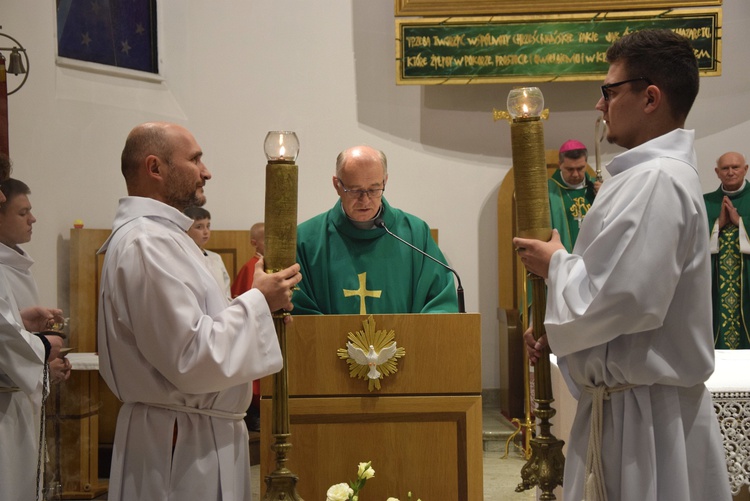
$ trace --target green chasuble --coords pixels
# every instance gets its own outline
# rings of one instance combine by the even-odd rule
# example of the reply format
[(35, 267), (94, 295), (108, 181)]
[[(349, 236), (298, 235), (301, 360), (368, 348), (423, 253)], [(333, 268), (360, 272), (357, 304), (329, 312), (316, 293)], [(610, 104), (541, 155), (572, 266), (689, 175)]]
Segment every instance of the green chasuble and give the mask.
[(570, 189), (563, 180), (559, 168), (548, 181), (552, 228), (558, 229), (562, 243), (568, 252), (571, 253), (579, 232), (580, 225), (593, 202), (595, 194), (593, 187), (594, 179), (587, 174), (585, 187), (577, 189)]
[[(333, 208), (299, 225), (297, 239), (297, 257), (303, 279), (293, 294), (294, 314), (372, 314), (395, 313), (458, 313), (457, 297), (452, 273), (386, 233), (382, 228), (362, 229), (355, 227), (345, 214), (339, 200)], [(381, 217), (390, 231), (442, 262), (447, 261), (431, 236), (429, 226), (419, 218), (391, 207), (383, 197)]]
[[(748, 332), (747, 320), (750, 313), (750, 255), (740, 253), (739, 228), (729, 222), (719, 234), (719, 253), (711, 255), (714, 340), (716, 349), (750, 349), (750, 336)], [(712, 231), (720, 213), (723, 197), (728, 196), (739, 213), (746, 230), (750, 228), (750, 185), (746, 182), (741, 190), (734, 194), (726, 195), (721, 187), (713, 193), (704, 194), (709, 223), (709, 231)]]

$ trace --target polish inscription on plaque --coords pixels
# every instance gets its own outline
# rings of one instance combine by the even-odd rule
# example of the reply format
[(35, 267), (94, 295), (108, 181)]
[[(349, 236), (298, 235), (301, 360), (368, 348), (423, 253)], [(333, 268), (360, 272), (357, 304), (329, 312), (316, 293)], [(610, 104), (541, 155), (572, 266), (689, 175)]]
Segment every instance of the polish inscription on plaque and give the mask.
[(601, 13), (545, 16), (400, 19), (396, 19), (396, 35), (397, 83), (418, 85), (545, 81), (599, 80), (607, 73), (606, 50), (617, 39), (631, 32), (649, 28), (670, 29), (687, 37), (693, 45), (702, 75), (721, 75), (721, 8), (626, 13)]

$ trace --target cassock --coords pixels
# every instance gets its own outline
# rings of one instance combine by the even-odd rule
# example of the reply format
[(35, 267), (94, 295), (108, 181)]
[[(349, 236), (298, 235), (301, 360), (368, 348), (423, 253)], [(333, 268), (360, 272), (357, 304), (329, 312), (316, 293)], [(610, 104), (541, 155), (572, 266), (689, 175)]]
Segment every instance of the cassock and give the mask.
[(8, 280), (10, 288), (20, 310), (30, 307), (39, 305), (38, 290), (37, 286), (30, 269), (34, 261), (25, 251), (21, 250), (21, 252), (0, 243), (0, 267)]
[(199, 500), (233, 501), (250, 499), (248, 431), (242, 418), (252, 397), (250, 381), (279, 371), (283, 364), (271, 313), (261, 292), (252, 289), (229, 303), (206, 266), (204, 255), (186, 233), (193, 221), (172, 207), (148, 198), (126, 197), (121, 200), (110, 237), (99, 252), (106, 251), (102, 272), (98, 322), (100, 373), (114, 394), (123, 402), (117, 421), (109, 488), (110, 501), (153, 500)]
[(558, 168), (548, 180), (548, 188), (552, 228), (557, 229), (563, 244), (568, 252), (571, 252), (579, 233), (581, 224), (592, 204), (595, 196), (593, 185), (595, 180), (586, 173), (584, 186), (577, 188), (572, 188), (565, 183)]
[[(37, 468), (39, 457), (40, 421), (46, 357), (44, 344), (38, 337), (26, 331), (5, 273), (0, 273), (0, 500), (36, 500)], [(38, 484), (41, 490), (42, 484), (41, 477)]]
[(602, 450), (604, 481), (610, 501), (730, 501), (728, 473), (718, 423), (705, 382), (714, 369), (714, 350), (711, 332), (710, 272), (706, 216), (693, 147), (694, 132), (678, 129), (618, 155), (607, 167), (613, 177), (603, 184), (585, 220), (572, 254), (557, 250), (550, 262), (545, 326), (552, 351), (559, 357), (561, 369), (578, 404), (568, 446), (564, 478), (564, 499), (582, 500), (592, 413), (592, 389), (604, 385), (612, 390), (602, 409)]
[[(750, 185), (746, 180), (740, 190), (733, 192), (725, 192), (721, 186), (716, 191), (704, 195), (711, 234), (711, 257), (714, 341), (716, 349), (750, 349), (750, 335), (746, 321), (750, 321), (750, 242), (746, 229), (750, 223)], [(718, 221), (724, 196), (728, 196), (740, 215), (740, 227), (735, 226), (730, 222), (719, 232)]]
[(252, 288), (254, 276), (255, 266), (260, 258), (257, 254), (246, 263), (241, 268), (231, 286), (231, 294), (233, 298)]
[[(299, 225), (297, 239), (297, 258), (304, 279), (293, 295), (294, 314), (366, 314), (389, 313), (452, 313), (458, 311), (456, 292), (451, 272), (388, 234), (381, 228), (361, 229), (354, 225), (346, 215), (339, 200), (333, 208)], [(431, 236), (429, 227), (423, 220), (393, 207), (383, 198), (381, 216), (386, 226), (391, 232), (444, 263), (444, 256)]]

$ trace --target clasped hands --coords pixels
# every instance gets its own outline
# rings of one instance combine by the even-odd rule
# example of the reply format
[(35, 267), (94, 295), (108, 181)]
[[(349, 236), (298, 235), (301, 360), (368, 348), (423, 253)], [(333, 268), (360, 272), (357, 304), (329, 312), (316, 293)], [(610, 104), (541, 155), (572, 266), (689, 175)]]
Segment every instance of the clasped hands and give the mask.
[(723, 228), (730, 222), (739, 228), (740, 225), (740, 216), (737, 209), (734, 206), (728, 196), (724, 196), (718, 221), (719, 229)]

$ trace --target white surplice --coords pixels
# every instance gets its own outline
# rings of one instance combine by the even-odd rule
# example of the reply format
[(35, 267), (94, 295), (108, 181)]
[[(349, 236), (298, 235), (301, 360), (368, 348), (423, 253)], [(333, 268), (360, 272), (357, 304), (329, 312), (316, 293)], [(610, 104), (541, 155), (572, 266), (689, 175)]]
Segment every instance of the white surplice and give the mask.
[(566, 457), (564, 492), (565, 501), (582, 500), (592, 401), (591, 393), (581, 390), (586, 386), (635, 384), (635, 388), (611, 394), (604, 404), (602, 443), (604, 479), (610, 501), (717, 501), (730, 499), (727, 469), (717, 420), (704, 383), (714, 370), (710, 276), (707, 221), (693, 146), (694, 132), (678, 129), (616, 156), (607, 167), (613, 177), (603, 184), (584, 222), (572, 254), (557, 250), (550, 261), (546, 326), (551, 350), (560, 358), (560, 368), (579, 402)]
[(37, 466), (39, 458), (39, 438), (45, 355), (44, 344), (39, 338), (24, 329), (18, 306), (15, 301), (8, 281), (4, 273), (0, 273), (0, 500), (36, 500)]
[(34, 260), (24, 251), (19, 252), (12, 248), (0, 243), (0, 267), (8, 280), (10, 287), (19, 309), (22, 309), (39, 305), (38, 289), (30, 268), (34, 264)]
[[(205, 263), (205, 257), (186, 232), (193, 221), (173, 208), (152, 199), (137, 197), (121, 198), (111, 237), (101, 249), (106, 252), (100, 293), (98, 327), (100, 371), (111, 390), (124, 404), (118, 416), (110, 480), (109, 500), (116, 501), (250, 500), (248, 433), (242, 417), (252, 398), (251, 381), (279, 371), (283, 364), (271, 313), (263, 295), (254, 288), (229, 303)], [(200, 413), (184, 411), (198, 408)], [(225, 416), (210, 416), (206, 412)]]
[(222, 290), (226, 294), (227, 299), (231, 300), (231, 281), (228, 272), (220, 255), (219, 254), (209, 250), (203, 250), (207, 266)]

